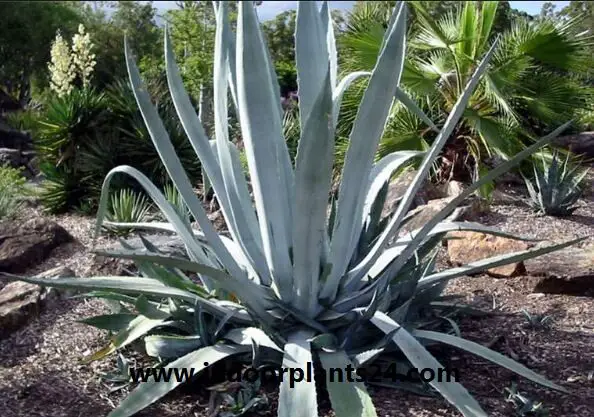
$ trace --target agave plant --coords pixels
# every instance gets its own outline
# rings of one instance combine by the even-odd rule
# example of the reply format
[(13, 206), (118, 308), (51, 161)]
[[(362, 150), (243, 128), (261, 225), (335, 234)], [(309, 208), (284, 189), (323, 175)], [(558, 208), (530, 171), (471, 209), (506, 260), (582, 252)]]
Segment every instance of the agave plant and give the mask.
[(559, 161), (559, 153), (555, 151), (549, 163), (543, 156), (541, 168), (534, 164), (534, 172), (535, 184), (525, 177), (525, 181), (531, 200), (531, 205), (535, 210), (547, 215), (558, 216), (567, 216), (572, 214), (579, 206), (575, 206), (583, 191), (583, 181), (589, 170), (581, 169), (578, 161), (571, 161), (571, 154), (568, 152), (564, 162)]
[(167, 183), (164, 188), (164, 195), (167, 200), (174, 208), (189, 228), (191, 224), (191, 215), (185, 203), (180, 194), (173, 184)]
[[(110, 199), (110, 209), (106, 216), (108, 220), (121, 223), (133, 223), (146, 221), (151, 209), (151, 204), (145, 195), (137, 193), (130, 189), (122, 189), (115, 192)], [(114, 232), (119, 235), (127, 235), (131, 232), (132, 228), (115, 228)]]
[[(330, 197), (335, 132), (341, 99), (353, 76), (338, 80), (335, 42), (327, 1), (319, 11), (313, 1), (298, 4), (295, 43), (299, 90), (299, 144), (294, 168), (283, 135), (279, 88), (252, 2), (238, 2), (237, 35), (232, 34), (225, 2), (215, 3), (217, 22), (214, 64), (214, 99), (215, 139), (210, 142), (183, 86), (167, 34), (165, 48), (168, 83), (178, 115), (219, 200), (231, 237), (218, 234), (208, 219), (142, 81), (130, 50), (126, 47), (126, 60), (134, 93), (150, 135), (173, 182), (201, 230), (192, 230), (156, 186), (138, 170), (127, 166), (116, 167), (105, 179), (97, 220), (97, 230), (103, 225), (112, 177), (124, 173), (136, 178), (167, 219), (167, 223), (136, 224), (146, 229), (175, 233), (183, 240), (188, 256), (167, 256), (145, 239), (143, 248), (125, 247), (108, 255), (133, 260), (145, 269), (141, 277), (103, 277), (47, 280), (18, 277), (24, 281), (57, 287), (93, 290), (92, 294), (136, 306), (133, 318), (113, 337), (109, 347), (93, 357), (102, 357), (143, 337), (146, 343), (158, 336), (162, 348), (186, 346), (168, 353), (164, 368), (194, 368), (197, 372), (226, 359), (273, 363), (278, 366), (304, 369), (314, 361), (321, 369), (363, 367), (385, 350), (400, 354), (416, 369), (442, 367), (425, 346), (440, 343), (467, 350), (552, 389), (565, 390), (518, 363), (479, 344), (433, 328), (424, 315), (449, 305), (441, 293), (448, 280), (567, 247), (579, 240), (489, 258), (452, 269), (435, 272), (436, 251), (443, 236), (451, 230), (473, 230), (505, 236), (509, 235), (479, 224), (446, 220), (459, 204), (482, 185), (510, 169), (566, 128), (566, 124), (494, 169), (454, 199), (420, 229), (399, 237), (400, 228), (410, 219), (409, 208), (435, 160), (459, 120), (493, 52), (492, 46), (467, 84), (430, 150), (393, 152), (374, 164), (374, 156), (401, 78), (404, 60), (407, 8), (403, 1), (395, 7), (376, 63), (354, 121), (336, 200)], [(377, 416), (375, 408), (363, 382), (326, 382), (336, 416)], [(280, 382), (279, 417), (318, 416), (316, 384), (308, 380), (291, 385), (286, 377)], [(136, 387), (109, 417), (131, 416), (184, 382), (172, 379), (168, 382), (149, 380)], [(408, 161), (422, 157), (417, 174), (394, 212), (386, 219), (380, 217), (390, 175)], [(487, 416), (478, 403), (460, 383), (434, 380), (429, 384), (465, 416)], [(228, 91), (240, 121), (253, 193), (252, 202), (236, 146), (228, 138)]]

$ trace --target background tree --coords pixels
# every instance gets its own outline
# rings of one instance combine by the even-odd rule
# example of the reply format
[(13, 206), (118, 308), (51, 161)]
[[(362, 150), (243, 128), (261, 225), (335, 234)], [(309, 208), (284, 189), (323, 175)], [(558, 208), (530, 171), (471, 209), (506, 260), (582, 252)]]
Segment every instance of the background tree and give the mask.
[(207, 1), (183, 1), (177, 2), (179, 9), (168, 11), (166, 17), (170, 27), (170, 34), (177, 62), (180, 68), (186, 89), (195, 100), (199, 98), (201, 86), (209, 87), (212, 77), (212, 69), (215, 29), (215, 18), (212, 4)]
[[(557, 24), (547, 21), (531, 23), (512, 14), (501, 19), (499, 27), (505, 27), (507, 19), (511, 20), (509, 29), (497, 34), (497, 15), (502, 9), (498, 2), (466, 2), (464, 6), (437, 18), (426, 8), (427, 2), (410, 2), (413, 18), (409, 47), (401, 85), (437, 124), (442, 123), (458, 98), (461, 90), (488, 49), (495, 35), (501, 36), (498, 47), (481, 83), (473, 95), (462, 119), (443, 157), (446, 178), (452, 174), (460, 179), (468, 179), (468, 174), (477, 175), (485, 158), (494, 155), (505, 157), (515, 154), (529, 141), (561, 123), (574, 118), (577, 111), (586, 108), (593, 92), (584, 86), (580, 78), (592, 63), (585, 52), (593, 43), (587, 36), (579, 36), (575, 21), (569, 20)], [(360, 18), (351, 16), (348, 32), (343, 39), (343, 71), (371, 70), (381, 45), (385, 24), (364, 18), (361, 31), (354, 24)], [(432, 139), (432, 132), (422, 120), (401, 106), (395, 106), (393, 116), (379, 150), (381, 156), (399, 149), (425, 148)], [(349, 111), (360, 99), (355, 90), (345, 102), (344, 111)]]
[[(280, 86), (282, 96), (286, 97), (289, 93), (297, 90), (297, 77), (295, 63), (294, 39), (296, 20), (296, 10), (289, 10), (279, 14), (273, 19), (263, 22), (262, 26), (277, 74)], [(331, 15), (334, 23), (336, 36), (339, 37), (345, 26), (345, 19), (343, 13), (339, 10), (331, 10)]]
[(20, 2), (0, 2), (0, 14), (3, 20), (2, 30), (0, 30), (0, 87), (8, 94), (13, 97), (24, 107), (30, 99), (32, 91), (38, 86), (47, 85), (48, 80), (47, 63), (49, 59), (51, 45), (56, 35), (56, 31), (60, 28), (64, 37), (69, 38), (74, 34), (80, 20), (80, 15), (72, 8), (61, 2), (34, 2), (22, 1)]

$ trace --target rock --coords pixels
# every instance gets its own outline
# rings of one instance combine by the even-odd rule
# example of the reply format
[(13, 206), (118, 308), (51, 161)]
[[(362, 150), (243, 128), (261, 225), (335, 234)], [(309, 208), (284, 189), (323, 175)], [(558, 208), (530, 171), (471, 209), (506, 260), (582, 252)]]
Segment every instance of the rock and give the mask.
[(212, 223), (215, 229), (216, 230), (220, 233), (226, 231), (226, 224), (222, 210), (221, 211), (220, 209), (213, 212), (207, 214), (207, 216)]
[(8, 165), (9, 167), (16, 168), (20, 167), (23, 161), (20, 150), (16, 149), (6, 148), (0, 148), (0, 166), (4, 165)]
[[(55, 289), (47, 288), (43, 288), (33, 284), (19, 281), (15, 281), (8, 284), (0, 290), (0, 340), (27, 323), (34, 317), (38, 315), (43, 307), (47, 306), (48, 302), (56, 299), (59, 293)], [(59, 267), (47, 271), (37, 276), (41, 278), (52, 278), (71, 277), (75, 276), (74, 272), (68, 268), (64, 267)]]
[(465, 200), (464, 205), (460, 206), (461, 213), (457, 220), (464, 221), (477, 221), (484, 215), (490, 212), (490, 203), (486, 200), (473, 195), (469, 197)]
[[(403, 196), (417, 174), (417, 171), (411, 170), (403, 173), (389, 184), (386, 199), (382, 213), (382, 217), (392, 214), (396, 211), (399, 203), (399, 199)], [(426, 204), (428, 201), (441, 198), (446, 197), (442, 190), (426, 180), (425, 183), (415, 197), (410, 209), (414, 209), (419, 206)]]
[(32, 149), (32, 139), (30, 134), (13, 129), (6, 125), (0, 123), (0, 148), (7, 148), (23, 150), (28, 150)]
[(19, 223), (8, 221), (0, 222), (0, 271), (4, 272), (17, 273), (22, 272), (29, 267), (37, 264), (44, 260), (55, 247), (73, 240), (67, 231), (55, 222), (42, 218), (33, 218), (23, 223)]
[(462, 193), (466, 187), (459, 181), (453, 180), (448, 182), (445, 186), (445, 190), (446, 196), (451, 197), (456, 197)]
[(529, 275), (543, 277), (535, 286), (534, 292), (544, 293), (574, 295), (579, 296), (590, 296), (594, 297), (594, 244), (584, 248), (567, 248), (531, 259), (525, 261), (526, 268)]
[[(477, 232), (465, 231), (447, 233), (448, 237), (453, 239), (447, 241), (447, 247), (449, 259), (451, 263), (458, 266), (491, 257), (528, 249), (528, 245), (524, 242), (486, 234)], [(490, 275), (496, 277), (510, 277), (520, 275), (525, 273), (525, 267), (523, 263), (519, 262), (490, 269), (486, 272)]]
[[(99, 255), (95, 255), (91, 269), (95, 274), (121, 276), (129, 276), (137, 273), (137, 269), (133, 261), (125, 259), (117, 259)], [(165, 255), (177, 257), (189, 260), (183, 241), (177, 236), (153, 234), (142, 237), (160, 250)], [(145, 246), (140, 238), (136, 237), (123, 240), (127, 244), (138, 250), (145, 250)], [(115, 243), (104, 250), (109, 251), (115, 251), (123, 249), (120, 243)]]
[[(494, 179), (495, 184), (518, 185), (524, 187), (525, 185), (524, 179), (522, 177), (516, 170), (512, 170), (506, 172)], [(506, 159), (498, 155), (493, 156), (485, 160), (485, 164), (489, 170), (493, 169), (506, 162)]]
[(584, 132), (574, 135), (564, 136), (556, 138), (553, 143), (559, 146), (566, 148), (575, 153), (584, 155), (588, 157), (594, 157), (594, 132)]
[[(181, 238), (177, 236), (165, 235), (158, 235), (153, 235), (142, 236), (158, 249), (162, 253), (169, 256), (180, 257), (185, 259), (189, 259), (186, 253), (185, 246)], [(143, 250), (146, 248), (140, 238), (125, 239), (126, 243), (134, 248)], [(121, 249), (119, 242), (110, 249)]]
[(0, 88), (0, 114), (7, 111), (15, 111), (20, 110), (23, 108), (18, 101), (10, 95), (5, 92)]
[(495, 189), (492, 194), (492, 203), (502, 205), (511, 205), (525, 207), (526, 205), (526, 200), (521, 196), (515, 195), (510, 192), (505, 190)]
[[(402, 232), (411, 232), (422, 227), (444, 208), (448, 205), (452, 198), (448, 197), (449, 198), (443, 198), (431, 200), (426, 204), (421, 205), (410, 211), (407, 215), (414, 216), (402, 227)], [(455, 210), (448, 218), (444, 220), (454, 221), (458, 219), (462, 213), (462, 209)]]

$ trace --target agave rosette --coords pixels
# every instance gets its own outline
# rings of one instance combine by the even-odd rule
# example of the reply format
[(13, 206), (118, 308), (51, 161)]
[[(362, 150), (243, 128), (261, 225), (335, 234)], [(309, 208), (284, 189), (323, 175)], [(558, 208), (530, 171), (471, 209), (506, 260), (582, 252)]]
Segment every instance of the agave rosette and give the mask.
[[(123, 166), (113, 169), (105, 179), (96, 230), (102, 226), (112, 177), (125, 172), (139, 181), (168, 222), (119, 225), (175, 233), (184, 241), (187, 257), (165, 255), (145, 239), (143, 250), (129, 246), (107, 255), (135, 260), (144, 272), (142, 277), (107, 277), (51, 280), (51, 286), (94, 289), (93, 295), (127, 300), (141, 313), (130, 318), (99, 358), (143, 336), (155, 356), (163, 356), (163, 346), (176, 347), (166, 367), (203, 369), (204, 364), (252, 353), (260, 358), (264, 351), (275, 354), (279, 365), (305, 368), (307, 362), (319, 362), (323, 368), (363, 366), (387, 348), (401, 352), (416, 369), (442, 367), (424, 345), (437, 342), (468, 350), (549, 388), (564, 389), (501, 354), (447, 332), (434, 331), (422, 318), (424, 308), (448, 305), (440, 293), (450, 279), (535, 256), (568, 246), (571, 242), (494, 257), (439, 272), (434, 270), (437, 245), (450, 230), (471, 230), (510, 236), (476, 223), (447, 221), (448, 217), (471, 193), (517, 164), (562, 131), (565, 125), (504, 163), (467, 188), (421, 228), (400, 238), (398, 232), (409, 218), (409, 209), (431, 166), (456, 125), (493, 52), (493, 46), (481, 62), (430, 149), (425, 153), (414, 151), (393, 152), (375, 163), (375, 153), (395, 97), (412, 106), (398, 88), (404, 61), (407, 8), (403, 1), (396, 4), (374, 71), (350, 74), (339, 80), (333, 27), (327, 2), (318, 10), (315, 2), (298, 2), (295, 42), (299, 89), (300, 138), (294, 169), (283, 134), (283, 117), (278, 84), (252, 2), (240, 2), (236, 36), (232, 31), (225, 2), (215, 3), (217, 22), (214, 67), (214, 98), (215, 140), (209, 140), (184, 88), (168, 37), (165, 42), (167, 76), (172, 98), (183, 126), (220, 203), (230, 237), (219, 234), (212, 225), (179, 160), (147, 92), (128, 46), (125, 53), (132, 87), (150, 134), (175, 187), (201, 230), (193, 230), (155, 185), (134, 168)], [(335, 133), (342, 94), (356, 78), (368, 74), (370, 79), (354, 122), (336, 200), (330, 198)], [(363, 382), (327, 383), (332, 404), (337, 416), (377, 416)], [(279, 417), (318, 416), (315, 383), (300, 382), (293, 388), (281, 382), (278, 412)], [(140, 384), (109, 416), (131, 416), (182, 383), (173, 380), (167, 383), (150, 381)], [(397, 210), (387, 218), (380, 217), (391, 174), (415, 158), (422, 158), (417, 175), (399, 202)], [(487, 416), (480, 406), (460, 383), (434, 380), (429, 384), (466, 416)], [(238, 150), (228, 137), (228, 92), (239, 117), (253, 191), (251, 196), (241, 164)], [(185, 329), (185, 336), (145, 336), (158, 327)], [(198, 322), (193, 328), (179, 318), (185, 314)], [(209, 326), (201, 322), (205, 315), (215, 319)], [(200, 286), (183, 273), (197, 274)], [(30, 282), (50, 284), (42, 280), (27, 277)]]
[(542, 163), (540, 167), (534, 164), (534, 183), (527, 178), (524, 178), (531, 200), (531, 204), (534, 209), (544, 214), (550, 215), (565, 216), (570, 215), (579, 207), (577, 203), (583, 192), (583, 181), (590, 169), (583, 169), (580, 165), (580, 158), (572, 157), (571, 153), (567, 153), (565, 160), (561, 162), (558, 150), (554, 152), (549, 163), (541, 154)]

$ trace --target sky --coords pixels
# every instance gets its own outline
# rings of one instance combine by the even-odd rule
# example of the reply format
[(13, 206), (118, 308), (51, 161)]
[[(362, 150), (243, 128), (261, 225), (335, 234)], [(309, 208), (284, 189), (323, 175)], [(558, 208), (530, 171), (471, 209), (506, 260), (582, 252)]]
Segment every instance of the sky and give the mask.
[[(296, 8), (297, 1), (264, 1), (262, 5), (258, 7), (258, 14), (261, 20), (265, 21), (273, 18), (278, 14), (284, 11)], [(545, 1), (510, 1), (510, 6), (521, 11), (525, 11), (529, 14), (534, 15), (539, 13)], [(169, 9), (176, 8), (175, 1), (153, 1), (153, 5), (158, 9), (158, 14), (162, 14)], [(330, 7), (345, 10), (349, 10), (355, 1), (329, 1)], [(557, 11), (568, 5), (570, 1), (552, 1), (556, 6)]]

